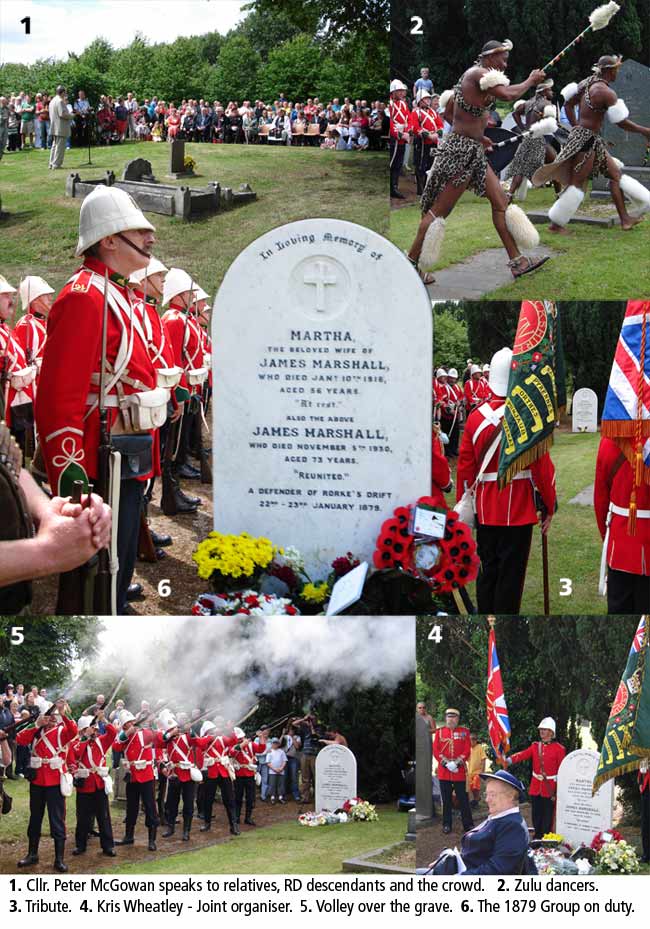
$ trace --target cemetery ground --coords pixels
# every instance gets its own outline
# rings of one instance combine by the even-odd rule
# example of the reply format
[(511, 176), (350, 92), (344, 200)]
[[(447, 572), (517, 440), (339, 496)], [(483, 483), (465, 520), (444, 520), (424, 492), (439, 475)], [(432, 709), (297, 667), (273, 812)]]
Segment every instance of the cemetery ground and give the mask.
[(184, 267), (213, 296), (231, 262), (248, 244), (268, 230), (293, 220), (321, 216), (346, 219), (387, 234), (386, 170), (386, 152), (336, 152), (311, 148), (261, 145), (187, 144), (185, 150), (196, 162), (195, 177), (176, 181), (167, 180), (170, 152), (168, 144), (126, 142), (116, 146), (91, 148), (92, 167), (83, 167), (88, 157), (86, 149), (74, 148), (67, 151), (62, 170), (47, 171), (48, 154), (39, 149), (7, 154), (0, 163), (1, 226), (3, 249), (0, 271), (15, 287), (25, 274), (41, 275), (58, 291), (80, 263), (73, 255), (77, 240), (80, 200), (65, 197), (65, 181), (69, 172), (78, 172), (82, 179), (102, 178), (109, 169), (120, 179), (126, 161), (139, 157), (150, 160), (155, 177), (163, 184), (202, 186), (213, 180), (237, 190), (245, 182), (257, 193), (257, 201), (237, 209), (186, 223), (174, 217), (148, 214), (156, 229), (155, 255), (169, 266)]
[[(595, 517), (593, 506), (569, 503), (575, 496), (593, 485), (597, 451), (600, 438), (599, 433), (572, 433), (569, 426), (563, 426), (556, 430), (554, 444), (550, 453), (556, 469), (556, 487), (558, 499), (558, 510), (553, 519), (548, 537), (551, 613), (574, 615), (606, 613), (606, 602), (598, 593), (598, 585), (602, 544)], [(537, 526), (534, 530), (522, 604), (522, 615), (543, 615), (542, 547), (540, 530)], [(561, 595), (568, 587), (560, 581), (565, 578), (571, 580), (571, 595)], [(455, 500), (455, 491), (446, 497), (451, 506)], [(469, 592), (475, 604), (474, 585), (470, 585)], [(451, 467), (455, 478), (455, 459)]]
[[(394, 804), (376, 805), (380, 820), (370, 823), (351, 822), (334, 826), (309, 827), (298, 825), (297, 816), (311, 807), (290, 801), (285, 806), (256, 802), (253, 817), (257, 827), (241, 826), (241, 835), (233, 838), (229, 833), (225, 813), (218, 798), (215, 804), (211, 832), (199, 832), (202, 820), (194, 818), (189, 846), (181, 838), (182, 831), (178, 827), (173, 838), (163, 839), (159, 829), (157, 839), (157, 853), (147, 851), (147, 832), (142, 814), (135, 830), (135, 845), (116, 848), (118, 858), (109, 860), (102, 855), (97, 838), (90, 838), (86, 855), (74, 857), (75, 797), (67, 800), (67, 827), (66, 861), (72, 873), (201, 874), (255, 873), (300, 874), (341, 873), (343, 860), (377, 849), (395, 846), (399, 853), (398, 866), (414, 868), (415, 864), (415, 843), (403, 843), (407, 825), (407, 813), (397, 813)], [(15, 863), (26, 850), (26, 833), (29, 814), (29, 783), (23, 779), (4, 783), (14, 802), (12, 813), (2, 818), (2, 855), (0, 859), (0, 873), (16, 873)], [(40, 863), (28, 873), (52, 873), (53, 847), (45, 817), (39, 854)], [(115, 839), (121, 838), (126, 806), (124, 802), (112, 802), (110, 808)], [(390, 863), (390, 857), (385, 853), (377, 858), (380, 863)]]
[[(570, 236), (556, 235), (547, 231), (547, 224), (537, 225), (541, 251), (552, 250), (554, 256), (540, 271), (483, 294), (483, 298), (500, 300), (519, 299), (550, 299), (583, 300), (629, 299), (650, 291), (650, 265), (644, 260), (650, 248), (650, 222), (647, 217), (630, 232), (623, 232), (618, 225), (606, 228), (573, 223), (569, 226)], [(449, 268), (489, 249), (499, 249), (494, 258), (506, 267), (507, 258), (493, 225), (489, 203), (467, 191), (447, 220), (445, 237), (437, 269)], [(407, 198), (407, 205), (391, 210), (389, 238), (401, 249), (408, 250), (415, 235), (420, 217), (419, 203), (410, 204)], [(554, 192), (549, 189), (530, 190), (525, 202), (517, 204), (527, 211), (549, 210), (554, 201)], [(616, 212), (609, 201), (594, 201), (586, 197), (580, 212), (595, 216), (609, 215)], [(403, 179), (400, 190), (409, 198), (412, 184), (411, 179)], [(432, 299), (436, 299), (436, 284), (428, 288)]]
[[(459, 811), (455, 809), (452, 818), (452, 832), (447, 835), (443, 835), (440, 814), (440, 802), (436, 804), (437, 815), (432, 825), (418, 828), (416, 844), (417, 867), (426, 867), (437, 858), (444, 848), (456, 846), (460, 849), (463, 831)], [(615, 809), (613, 826), (624, 838), (640, 852), (641, 846), (640, 825), (626, 825), (624, 820), (619, 819), (622, 814), (620, 805), (616, 804)], [(478, 807), (473, 810), (473, 818), (476, 825), (488, 817), (488, 810), (483, 795)], [(520, 810), (526, 822), (530, 825), (532, 821), (530, 802), (525, 802), (520, 805)], [(650, 866), (640, 862), (639, 874), (650, 874)]]

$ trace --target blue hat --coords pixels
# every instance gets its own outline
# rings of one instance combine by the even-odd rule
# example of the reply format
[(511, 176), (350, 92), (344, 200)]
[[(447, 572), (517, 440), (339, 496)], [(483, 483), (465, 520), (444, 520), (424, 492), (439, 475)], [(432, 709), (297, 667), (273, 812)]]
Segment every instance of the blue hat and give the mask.
[(523, 784), (519, 779), (509, 772), (504, 770), (502, 770), (492, 773), (483, 773), (479, 775), (483, 779), (491, 778), (499, 780), (518, 790), (520, 799), (524, 800), (525, 792), (525, 788)]

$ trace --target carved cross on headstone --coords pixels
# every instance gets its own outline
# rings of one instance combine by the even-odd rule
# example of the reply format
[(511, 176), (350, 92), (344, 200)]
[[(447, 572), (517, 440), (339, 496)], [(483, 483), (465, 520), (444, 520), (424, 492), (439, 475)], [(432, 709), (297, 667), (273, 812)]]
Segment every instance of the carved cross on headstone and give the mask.
[(315, 261), (312, 266), (312, 270), (305, 273), (303, 280), (305, 284), (316, 286), (316, 310), (324, 313), (326, 309), (325, 302), (326, 287), (329, 285), (335, 285), (338, 281), (336, 274), (331, 271), (330, 267), (326, 261)]

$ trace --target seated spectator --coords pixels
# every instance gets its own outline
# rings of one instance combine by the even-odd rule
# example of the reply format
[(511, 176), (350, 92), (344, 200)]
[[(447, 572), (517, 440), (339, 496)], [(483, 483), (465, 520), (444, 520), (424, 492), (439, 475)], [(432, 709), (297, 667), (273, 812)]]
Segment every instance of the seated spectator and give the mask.
[(177, 137), (181, 124), (181, 117), (175, 107), (171, 106), (166, 119), (167, 136), (170, 140)]

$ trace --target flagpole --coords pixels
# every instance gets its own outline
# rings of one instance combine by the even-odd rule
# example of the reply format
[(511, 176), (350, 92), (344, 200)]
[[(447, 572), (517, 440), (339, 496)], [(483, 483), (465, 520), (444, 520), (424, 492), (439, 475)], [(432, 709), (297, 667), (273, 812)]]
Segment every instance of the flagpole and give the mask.
[(478, 697), (471, 689), (469, 686), (464, 683), (459, 679), (450, 671), (448, 671), (449, 676), (458, 684), (464, 689), (472, 695), (479, 703), (483, 702), (482, 698)]

